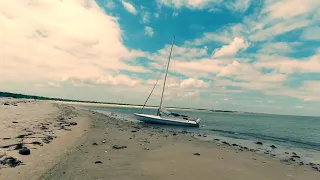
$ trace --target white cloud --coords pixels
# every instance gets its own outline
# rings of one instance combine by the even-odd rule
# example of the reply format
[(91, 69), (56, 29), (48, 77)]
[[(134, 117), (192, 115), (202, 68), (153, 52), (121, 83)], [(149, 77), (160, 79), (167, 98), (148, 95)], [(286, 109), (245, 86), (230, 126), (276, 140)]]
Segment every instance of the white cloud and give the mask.
[(276, 95), (287, 96), (295, 98), (298, 98), (305, 101), (306, 102), (312, 102), (320, 101), (320, 81), (305, 81), (302, 86), (296, 89), (285, 88), (285, 87), (280, 88), (266, 91), (265, 93), (269, 94), (270, 95)]
[(261, 53), (268, 54), (270, 55), (271, 54), (280, 54), (280, 55), (288, 53), (293, 51), (292, 46), (290, 43), (280, 42), (277, 42), (273, 43), (267, 43), (263, 44), (261, 49), (257, 52)]
[(84, 78), (71, 77), (69, 78), (64, 80), (64, 81), (69, 82), (76, 85), (76, 84), (91, 85), (117, 85), (130, 86), (132, 87), (140, 83), (140, 80), (135, 80), (125, 75), (119, 75), (111, 76), (113, 75), (109, 75), (107, 76), (96, 77)]
[(205, 81), (192, 78), (188, 78), (190, 79), (183, 80), (180, 85), (180, 88), (204, 88), (209, 87), (210, 83), (209, 82), (205, 82)]
[(287, 19), (301, 15), (304, 15), (312, 11), (316, 11), (320, 6), (320, 4), (318, 0), (304, 0), (302, 4), (300, 0), (284, 0), (280, 1), (266, 1), (266, 7), (263, 12), (269, 14), (272, 18), (276, 18), (283, 19), (287, 18)]
[(113, 0), (106, 0), (108, 1), (104, 1), (104, 6), (108, 9), (113, 9), (115, 6), (115, 4)]
[(221, 12), (221, 9), (220, 9), (216, 7), (213, 7), (209, 9), (208, 12)]
[(171, 15), (174, 17), (178, 16), (179, 14), (179, 12), (175, 12)]
[(238, 37), (235, 37), (233, 41), (228, 45), (223, 46), (219, 49), (218, 49), (214, 52), (213, 57), (222, 57), (233, 56), (237, 54), (240, 50), (244, 50), (248, 48), (250, 44), (243, 39)]
[(301, 73), (320, 73), (320, 54), (316, 54), (312, 56), (305, 59), (300, 60), (292, 58), (288, 58), (280, 56), (272, 55), (274, 56), (260, 56), (260, 61), (254, 63), (254, 66), (261, 68), (272, 68), (279, 72), (284, 73), (290, 74), (296, 72)]
[[(279, 35), (295, 30), (300, 29), (307, 26), (311, 23), (311, 21), (303, 18), (298, 18), (296, 19), (291, 19), (274, 23), (270, 23), (266, 24), (252, 33), (249, 37), (250, 40), (253, 41), (264, 41), (268, 39), (270, 40)], [(268, 28), (263, 28), (265, 26)]]
[(245, 12), (248, 8), (251, 2), (251, 0), (234, 0), (229, 2), (225, 2), (222, 0), (157, 0), (158, 3), (164, 5), (168, 7), (180, 9), (180, 8), (185, 7), (191, 9), (196, 9), (200, 10), (207, 9), (212, 10), (212, 8), (223, 7), (227, 8), (232, 11), (243, 12)]
[(122, 0), (123, 1), (121, 1), (125, 9), (129, 12), (135, 15), (138, 13), (138, 12), (134, 6), (130, 3)]
[(218, 72), (217, 77), (232, 77), (236, 80), (246, 81), (251, 82), (258, 82), (265, 83), (263, 82), (270, 83), (283, 82), (287, 77), (287, 75), (278, 73), (274, 73), (262, 74), (258, 68), (256, 68), (251, 64), (240, 63), (236, 61), (232, 62), (234, 63), (229, 64), (221, 69), (219, 73)]
[(206, 8), (209, 4), (220, 2), (220, 0), (195, 0), (197, 1), (189, 0), (157, 0), (158, 3), (170, 7), (175, 8), (179, 8), (186, 7), (192, 9), (202, 9)]
[(251, 3), (251, 0), (236, 0), (234, 1), (230, 1), (226, 3), (227, 8), (233, 10), (233, 11), (242, 12), (246, 12), (249, 7)]
[(53, 82), (48, 82), (48, 85), (54, 87), (61, 87), (61, 85), (57, 83)]
[(142, 22), (144, 23), (148, 23), (150, 20), (151, 13), (147, 12), (143, 12), (142, 15)]
[(154, 15), (156, 19), (159, 18), (160, 14), (158, 13), (154, 13)]
[(320, 26), (316, 27), (314, 27), (306, 28), (301, 36), (302, 39), (304, 40), (308, 40), (319, 41), (320, 39)]
[(154, 30), (150, 27), (149, 26), (145, 26), (145, 34), (149, 36), (149, 37), (153, 37), (154, 34)]
[[(176, 60), (186, 61), (189, 60), (194, 60), (195, 58), (199, 58), (207, 55), (207, 47), (205, 46), (202, 48), (183, 47), (174, 45), (172, 53), (172, 58), (174, 58)], [(157, 54), (158, 53), (161, 56), (168, 57), (170, 52), (171, 47), (172, 46), (168, 44), (162, 49), (158, 50)]]
[(0, 52), (1, 62), (0, 71), (1, 81), (18, 82), (44, 82), (42, 81), (54, 82), (71, 77), (84, 78), (88, 78), (113, 75), (122, 70), (145, 72), (145, 68), (127, 65), (123, 60), (130, 56), (128, 49), (122, 44), (121, 37), (121, 30), (117, 21), (115, 18), (105, 14), (97, 5), (94, 1), (81, 1), (75, 0), (63, 1), (47, 0), (49, 1), (33, 0), (21, 0), (19, 1), (0, 1), (0, 24), (2, 24), (2, 28), (0, 28), (0, 43), (3, 48)]
[(206, 44), (206, 43), (210, 43), (214, 41), (224, 43), (228, 43), (232, 42), (233, 39), (225, 35), (220, 34), (211, 32), (206, 32), (208, 33), (204, 33), (202, 37), (200, 38), (195, 39), (191, 41), (186, 41), (185, 44), (188, 45), (192, 45), (196, 46)]

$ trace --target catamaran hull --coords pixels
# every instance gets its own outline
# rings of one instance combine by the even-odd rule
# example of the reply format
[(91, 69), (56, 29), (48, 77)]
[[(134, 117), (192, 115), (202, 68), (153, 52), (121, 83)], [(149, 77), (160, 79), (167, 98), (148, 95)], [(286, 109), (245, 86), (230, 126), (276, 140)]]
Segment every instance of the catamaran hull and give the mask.
[(165, 118), (163, 118), (159, 116), (150, 115), (142, 114), (138, 114), (136, 113), (134, 114), (137, 119), (146, 123), (159, 124), (170, 125), (181, 126), (198, 127), (199, 127), (200, 121), (200, 119), (194, 120), (196, 121), (184, 120), (176, 120)]

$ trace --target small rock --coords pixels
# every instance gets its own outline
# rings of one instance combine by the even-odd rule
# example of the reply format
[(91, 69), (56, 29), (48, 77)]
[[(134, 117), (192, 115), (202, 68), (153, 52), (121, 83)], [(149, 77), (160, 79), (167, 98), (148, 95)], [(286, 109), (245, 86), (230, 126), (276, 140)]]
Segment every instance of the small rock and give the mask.
[(232, 146), (227, 142), (223, 141), (222, 143), (226, 145)]
[(53, 137), (52, 136), (48, 136), (44, 138), (43, 137), (42, 141), (47, 144), (51, 142), (52, 139), (53, 141)]
[(69, 124), (74, 126), (78, 124), (75, 122), (70, 122)]
[(292, 161), (297, 161), (295, 159), (291, 157), (292, 158), (288, 158)]
[(146, 150), (150, 150), (147, 146)]
[(299, 162), (300, 167), (301, 166), (305, 164), (303, 162)]
[(40, 128), (41, 130), (45, 130), (48, 129), (46, 126), (42, 125)]
[(98, 144), (94, 142), (93, 144), (92, 142), (92, 145), (97, 146)]
[(23, 148), (23, 144), (21, 143), (20, 143), (16, 145), (14, 149), (15, 150), (19, 150)]
[(30, 155), (30, 149), (26, 148), (28, 147), (23, 147), (23, 148), (19, 150), (19, 154), (24, 155)]
[(15, 158), (11, 157), (5, 157), (4, 159), (0, 159), (0, 164), (5, 165), (11, 167), (15, 167), (19, 165), (23, 164), (21, 161)]
[(23, 138), (27, 135), (18, 135), (17, 138)]
[(103, 139), (102, 143), (106, 143), (105, 139), (104, 141)]
[(174, 133), (171, 135), (175, 136), (178, 134)]
[(11, 105), (7, 102), (5, 103), (3, 104), (5, 105)]
[(261, 145), (263, 145), (263, 143), (259, 141), (257, 142), (256, 143), (256, 144)]
[(35, 141), (31, 143), (31, 144), (43, 146), (43, 144), (42, 143), (38, 141)]
[(207, 137), (207, 135), (203, 135), (203, 137)]
[(297, 155), (297, 153), (293, 152), (292, 153), (293, 155)]
[(12, 123), (19, 123), (17, 121), (13, 121)]
[(290, 157), (294, 158), (300, 158), (300, 156), (296, 155), (294, 155)]
[(200, 153), (194, 153), (194, 155), (199, 156), (200, 156)]
[(220, 139), (215, 138), (214, 140), (216, 141), (220, 141)]
[(231, 145), (234, 146), (238, 146), (240, 145), (234, 144)]
[(111, 148), (116, 149), (123, 149), (128, 147), (124, 145), (124, 146), (115, 145)]
[(274, 145), (269, 146), (273, 149), (278, 148)]
[(134, 133), (138, 131), (135, 130), (130, 131)]
[(103, 162), (101, 161), (95, 161), (95, 164), (101, 164)]

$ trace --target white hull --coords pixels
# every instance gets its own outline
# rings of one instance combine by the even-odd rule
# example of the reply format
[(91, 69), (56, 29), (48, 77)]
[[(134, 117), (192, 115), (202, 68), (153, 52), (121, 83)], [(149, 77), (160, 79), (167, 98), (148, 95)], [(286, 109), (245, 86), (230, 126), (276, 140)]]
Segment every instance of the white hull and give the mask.
[(161, 117), (159, 116), (146, 114), (142, 114), (134, 113), (134, 114), (138, 120), (148, 123), (161, 124), (171, 125), (184, 126), (195, 126), (195, 127), (199, 126), (200, 120), (200, 118), (194, 121), (190, 120), (181, 119), (177, 119), (168, 117)]

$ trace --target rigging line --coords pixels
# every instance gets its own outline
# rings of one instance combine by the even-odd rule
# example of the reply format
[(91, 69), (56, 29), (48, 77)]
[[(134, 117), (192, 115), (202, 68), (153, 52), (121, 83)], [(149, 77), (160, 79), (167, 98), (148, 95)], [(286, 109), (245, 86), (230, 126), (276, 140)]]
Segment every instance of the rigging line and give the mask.
[(164, 72), (165, 71), (163, 71), (158, 78), (154, 86), (153, 87), (153, 88), (150, 93), (142, 108), (141, 110), (143, 110), (150, 97), (156, 86), (160, 78)]

